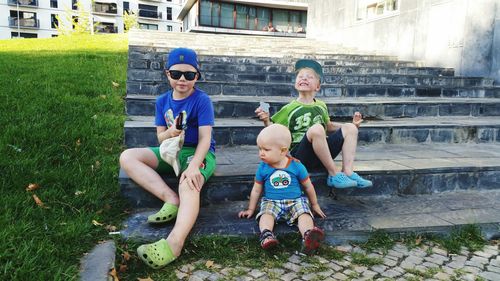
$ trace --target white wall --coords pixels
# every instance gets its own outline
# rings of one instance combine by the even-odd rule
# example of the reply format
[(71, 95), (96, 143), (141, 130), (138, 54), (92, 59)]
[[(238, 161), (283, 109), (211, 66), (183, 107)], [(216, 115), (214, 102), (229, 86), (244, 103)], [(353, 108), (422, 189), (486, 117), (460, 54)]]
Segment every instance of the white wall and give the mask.
[(450, 67), (455, 68), (457, 74), (471, 76), (486, 76), (493, 75), (499, 82), (498, 67), (500, 61), (498, 57), (500, 36), (499, 23), (500, 0), (400, 0), (400, 7), (399, 11), (380, 18), (362, 21), (356, 20), (356, 1), (348, 0), (325, 1), (321, 0), (310, 0), (308, 15), (308, 37), (329, 41), (346, 46), (368, 51), (376, 51), (380, 53), (396, 55), (402, 59), (421, 60), (427, 65)]

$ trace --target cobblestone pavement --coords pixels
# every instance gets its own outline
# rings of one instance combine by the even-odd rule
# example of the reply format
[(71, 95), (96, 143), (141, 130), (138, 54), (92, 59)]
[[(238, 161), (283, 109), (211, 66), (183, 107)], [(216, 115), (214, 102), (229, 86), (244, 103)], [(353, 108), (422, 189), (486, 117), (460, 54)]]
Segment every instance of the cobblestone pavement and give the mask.
[(201, 260), (194, 263), (177, 266), (176, 273), (178, 279), (194, 281), (211, 280), (279, 280), (287, 281), (298, 280), (450, 280), (500, 280), (500, 262), (498, 240), (487, 245), (480, 251), (470, 252), (464, 248), (459, 254), (452, 254), (437, 245), (427, 242), (418, 247), (410, 249), (403, 244), (399, 243), (385, 253), (377, 251), (373, 252), (366, 252), (362, 249), (348, 245), (335, 247), (346, 254), (342, 260), (328, 260), (320, 256), (306, 257), (294, 252), (280, 267), (272, 268), (223, 267), (217, 264)]

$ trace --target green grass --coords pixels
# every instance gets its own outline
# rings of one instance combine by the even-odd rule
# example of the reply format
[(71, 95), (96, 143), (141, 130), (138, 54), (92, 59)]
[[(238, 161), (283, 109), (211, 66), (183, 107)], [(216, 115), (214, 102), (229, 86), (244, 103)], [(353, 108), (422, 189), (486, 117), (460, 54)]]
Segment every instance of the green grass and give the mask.
[[(1, 191), (0, 206), (0, 275), (2, 280), (78, 280), (79, 259), (100, 240), (107, 238), (107, 230), (100, 226), (93, 225), (92, 220), (110, 225), (120, 224), (122, 217), (123, 204), (118, 192), (118, 157), (122, 150), (124, 113), (124, 103), (128, 43), (124, 35), (108, 36), (86, 36), (44, 39), (4, 40), (0, 44), (0, 122), (2, 131), (0, 138), (0, 184)], [(35, 204), (32, 194), (37, 195), (48, 208), (41, 208)], [(40, 188), (30, 192), (24, 189), (31, 183), (39, 184)], [(113, 87), (112, 81), (118, 83), (119, 87)]]

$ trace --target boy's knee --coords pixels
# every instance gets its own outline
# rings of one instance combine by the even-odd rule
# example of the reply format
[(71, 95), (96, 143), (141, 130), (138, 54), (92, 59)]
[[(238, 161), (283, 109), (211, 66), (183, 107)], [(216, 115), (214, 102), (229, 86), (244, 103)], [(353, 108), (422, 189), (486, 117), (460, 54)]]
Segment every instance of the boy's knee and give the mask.
[(344, 123), (342, 126), (342, 131), (347, 134), (358, 134), (358, 128), (352, 123)]
[(311, 140), (311, 138), (320, 137), (326, 137), (326, 135), (325, 130), (323, 126), (319, 124), (315, 124), (308, 129), (307, 134)]
[(128, 150), (123, 151), (120, 156), (119, 159), (120, 166), (123, 167), (127, 165), (132, 159), (132, 154), (133, 154), (130, 149), (126, 149)]

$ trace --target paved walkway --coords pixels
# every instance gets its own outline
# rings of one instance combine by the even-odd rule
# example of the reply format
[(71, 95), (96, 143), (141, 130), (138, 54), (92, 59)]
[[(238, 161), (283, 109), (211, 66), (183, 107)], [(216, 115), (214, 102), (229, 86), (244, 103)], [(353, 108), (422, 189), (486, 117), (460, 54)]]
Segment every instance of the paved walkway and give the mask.
[[(342, 260), (328, 260), (319, 256), (305, 259), (297, 253), (291, 255), (280, 267), (272, 268), (223, 267), (216, 264), (212, 265), (208, 268), (203, 260), (190, 264), (179, 264), (175, 271), (178, 279), (194, 281), (211, 280), (281, 280), (285, 281), (300, 280), (434, 280), (500, 280), (500, 264), (499, 245), (493, 243), (484, 247), (481, 251), (471, 252), (464, 249), (458, 254), (451, 254), (439, 246), (430, 243), (426, 243), (410, 250), (405, 244), (398, 243), (386, 253), (378, 252), (366, 252), (360, 248), (349, 246), (337, 246), (337, 249), (346, 254)], [(378, 264), (375, 265), (365, 265), (370, 262)], [(361, 258), (365, 260), (364, 265)]]

